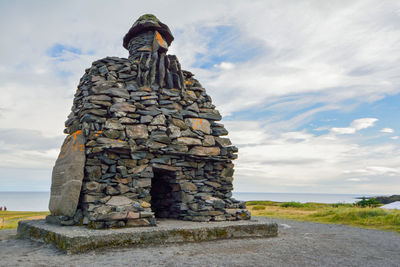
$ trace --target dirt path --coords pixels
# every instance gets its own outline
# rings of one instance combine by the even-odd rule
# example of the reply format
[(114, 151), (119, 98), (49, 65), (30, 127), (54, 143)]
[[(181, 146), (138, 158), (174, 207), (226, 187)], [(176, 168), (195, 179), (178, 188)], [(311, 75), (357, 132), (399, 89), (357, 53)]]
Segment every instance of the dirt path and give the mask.
[(140, 248), (126, 248), (96, 251), (78, 255), (67, 255), (46, 244), (23, 240), (12, 239), (15, 230), (0, 230), (0, 266), (98, 266), (102, 265), (107, 266), (400, 266), (400, 235), (395, 233), (349, 227), (343, 226), (274, 219), (279, 225), (279, 234), (278, 238), (254, 239), (226, 240), (209, 242)]

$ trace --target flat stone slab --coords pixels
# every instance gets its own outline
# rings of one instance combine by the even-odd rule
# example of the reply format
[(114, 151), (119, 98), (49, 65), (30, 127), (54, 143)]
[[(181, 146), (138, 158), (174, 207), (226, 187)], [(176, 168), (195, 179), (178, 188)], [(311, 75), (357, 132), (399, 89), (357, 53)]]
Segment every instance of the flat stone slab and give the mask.
[(157, 226), (151, 227), (121, 228), (117, 229), (95, 230), (80, 226), (61, 226), (49, 224), (44, 220), (30, 220), (20, 221), (18, 227), (18, 237), (21, 238), (50, 243), (54, 245), (58, 248), (69, 253), (77, 253), (100, 248), (129, 246), (150, 245), (156, 245), (170, 243), (195, 242), (237, 238), (264, 237), (276, 237), (278, 234), (278, 225), (267, 218), (256, 217), (250, 220), (236, 221), (212, 222), (197, 222), (167, 219), (157, 219)]
[(49, 209), (52, 214), (58, 216), (64, 215), (62, 216), (74, 217), (79, 200), (84, 174), (85, 160), (86, 160), (85, 153), (85, 140), (81, 130), (74, 133), (67, 136), (64, 141), (57, 160), (52, 172), (52, 178), (51, 191), (49, 205)]

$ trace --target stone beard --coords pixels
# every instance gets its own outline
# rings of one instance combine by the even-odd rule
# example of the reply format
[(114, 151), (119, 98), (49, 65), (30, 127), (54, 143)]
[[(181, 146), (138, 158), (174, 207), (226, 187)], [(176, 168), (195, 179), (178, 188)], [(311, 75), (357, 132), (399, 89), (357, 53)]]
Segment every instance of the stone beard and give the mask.
[(85, 225), (92, 228), (126, 227), (156, 225), (156, 218), (170, 218), (194, 221), (218, 221), (250, 219), (250, 214), (243, 203), (232, 198), (233, 160), (237, 158), (237, 149), (226, 136), (229, 132), (218, 122), (222, 119), (205, 90), (189, 71), (183, 71), (176, 56), (166, 54), (169, 46), (174, 39), (168, 27), (152, 15), (144, 15), (137, 20), (124, 38), (124, 47), (129, 50), (129, 59), (109, 57), (93, 62), (92, 67), (86, 70), (79, 83), (70, 115), (65, 123), (67, 136), (53, 170), (50, 206), (51, 215), (47, 217), (47, 222), (65, 225)]

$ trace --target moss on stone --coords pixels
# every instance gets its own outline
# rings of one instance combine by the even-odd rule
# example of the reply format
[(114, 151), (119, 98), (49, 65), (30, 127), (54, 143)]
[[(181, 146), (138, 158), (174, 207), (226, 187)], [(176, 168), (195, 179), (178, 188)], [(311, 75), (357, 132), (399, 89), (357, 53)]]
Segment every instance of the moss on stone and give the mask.
[(179, 229), (181, 230), (177, 230), (170, 232), (175, 236), (179, 236), (183, 237), (183, 240), (186, 241), (193, 241), (193, 237), (194, 237), (193, 233), (190, 232), (190, 231), (183, 229)]
[(221, 229), (216, 229), (216, 235), (217, 239), (227, 238), (228, 237), (228, 233), (227, 229), (223, 228)]
[(161, 22), (160, 21), (155, 15), (151, 14), (143, 14), (145, 15), (140, 16), (137, 21), (152, 20), (157, 22)]

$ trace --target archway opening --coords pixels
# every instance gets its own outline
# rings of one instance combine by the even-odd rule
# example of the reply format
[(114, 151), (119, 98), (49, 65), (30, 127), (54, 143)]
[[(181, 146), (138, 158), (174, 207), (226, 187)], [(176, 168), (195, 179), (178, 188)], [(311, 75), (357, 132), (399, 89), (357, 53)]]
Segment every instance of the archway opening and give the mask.
[(181, 194), (180, 190), (180, 186), (176, 180), (176, 175), (171, 171), (162, 170), (162, 169), (153, 168), (154, 176), (152, 180), (152, 184), (150, 193), (151, 195), (151, 206), (152, 210), (157, 218), (178, 218), (180, 214)]

